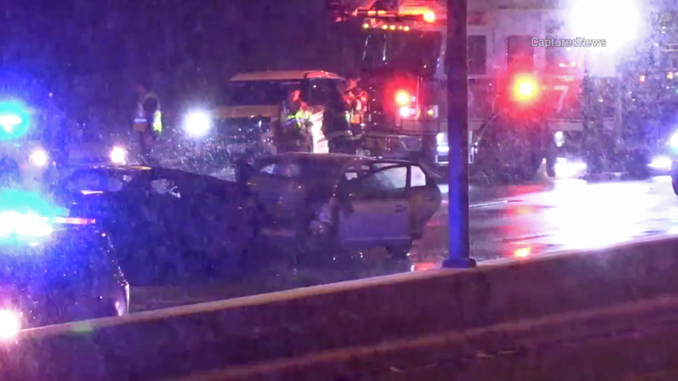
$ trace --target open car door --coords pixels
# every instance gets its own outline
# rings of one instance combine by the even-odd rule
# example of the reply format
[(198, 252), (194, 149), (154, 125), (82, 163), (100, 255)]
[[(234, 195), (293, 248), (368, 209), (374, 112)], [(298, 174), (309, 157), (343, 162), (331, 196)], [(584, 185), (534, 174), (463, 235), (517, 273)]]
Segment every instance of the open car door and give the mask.
[(342, 246), (349, 249), (359, 249), (377, 247), (396, 247), (409, 245), (411, 241), (410, 232), (410, 223), (411, 217), (409, 199), (409, 164), (395, 163), (379, 163), (379, 165), (368, 165), (362, 164), (349, 167), (343, 174), (339, 184), (340, 202), (342, 206), (339, 213), (338, 226), (339, 239)]

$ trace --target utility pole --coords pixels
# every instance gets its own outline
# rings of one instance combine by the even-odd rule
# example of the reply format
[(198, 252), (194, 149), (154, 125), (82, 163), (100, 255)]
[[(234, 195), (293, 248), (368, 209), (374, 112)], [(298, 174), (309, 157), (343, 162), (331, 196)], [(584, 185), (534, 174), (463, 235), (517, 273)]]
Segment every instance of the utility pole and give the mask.
[(449, 201), (448, 205), (449, 253), (448, 259), (443, 263), (443, 267), (452, 268), (465, 268), (474, 267), (476, 263), (470, 256), (469, 217), (469, 176), (468, 163), (469, 159), (468, 144), (468, 68), (467, 35), (467, 0), (447, 0), (447, 28), (446, 67), (448, 82), (448, 106), (447, 124), (449, 152)]

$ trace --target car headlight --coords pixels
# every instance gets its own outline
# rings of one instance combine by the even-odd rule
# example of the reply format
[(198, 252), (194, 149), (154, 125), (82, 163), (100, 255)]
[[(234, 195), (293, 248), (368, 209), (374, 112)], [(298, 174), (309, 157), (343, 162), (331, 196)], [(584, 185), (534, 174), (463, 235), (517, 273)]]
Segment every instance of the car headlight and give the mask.
[(675, 133), (675, 134), (671, 136), (669, 143), (671, 147), (671, 148), (678, 149), (678, 133)]
[(113, 147), (110, 153), (110, 159), (113, 164), (125, 164), (126, 162), (127, 157), (127, 153), (123, 148), (116, 146), (114, 147)]
[(194, 138), (200, 138), (205, 136), (210, 130), (212, 125), (212, 121), (210, 115), (205, 112), (192, 112), (186, 116), (184, 128), (188, 135)]
[(4, 309), (0, 311), (0, 340), (11, 340), (15, 338), (19, 333), (22, 327), (22, 319), (20, 314), (16, 312), (11, 310)]
[(29, 158), (31, 162), (32, 163), (37, 166), (40, 167), (46, 166), (48, 163), (49, 157), (46, 151), (42, 150), (43, 149), (40, 149), (36, 150), (31, 154)]
[(672, 162), (670, 158), (666, 157), (655, 157), (648, 165), (649, 167), (653, 169), (662, 170), (667, 170), (671, 169), (672, 165)]

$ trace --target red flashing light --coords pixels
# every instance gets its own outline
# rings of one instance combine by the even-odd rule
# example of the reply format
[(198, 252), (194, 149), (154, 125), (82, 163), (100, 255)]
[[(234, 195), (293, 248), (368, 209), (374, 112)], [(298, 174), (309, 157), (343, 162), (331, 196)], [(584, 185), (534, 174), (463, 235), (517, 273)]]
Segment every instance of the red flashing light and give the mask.
[(423, 14), (423, 20), (426, 22), (430, 23), (434, 23), (436, 19), (436, 16), (434, 12), (430, 12), (430, 11)]
[(411, 97), (409, 93), (407, 91), (401, 90), (396, 93), (396, 95), (395, 99), (397, 104), (401, 106), (408, 106), (411, 102)]
[(515, 100), (522, 101), (531, 101), (535, 99), (537, 95), (539, 90), (539, 86), (537, 81), (531, 76), (525, 75), (523, 76), (518, 76), (514, 82), (513, 91)]
[(514, 251), (514, 257), (519, 258), (525, 258), (530, 256), (531, 254), (531, 248), (529, 247), (522, 247), (524, 248), (520, 248)]

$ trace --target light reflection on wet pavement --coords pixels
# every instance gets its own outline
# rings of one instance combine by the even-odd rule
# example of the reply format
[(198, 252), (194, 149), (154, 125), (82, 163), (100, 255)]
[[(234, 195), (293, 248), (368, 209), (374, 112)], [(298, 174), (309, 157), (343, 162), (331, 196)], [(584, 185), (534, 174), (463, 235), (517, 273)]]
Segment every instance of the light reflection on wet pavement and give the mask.
[[(582, 180), (560, 180), (537, 184), (491, 187), (472, 187), (470, 193), (470, 223), (472, 255), (479, 261), (511, 257), (523, 258), (564, 249), (596, 248), (641, 237), (678, 233), (678, 202), (667, 177), (658, 177), (651, 180), (589, 184)], [(447, 217), (447, 201), (427, 225), (423, 239), (415, 242), (409, 261), (392, 261), (385, 252), (377, 251), (362, 254), (356, 258), (320, 268), (294, 268), (288, 262), (272, 263), (249, 276), (247, 281), (227, 284), (217, 280), (218, 285), (169, 288), (141, 288), (133, 289), (132, 303), (135, 310), (139, 310), (234, 297), (401, 272), (426, 270), (438, 267), (446, 255), (448, 246)], [(446, 193), (446, 187), (442, 185), (441, 190)]]
[[(525, 187), (521, 194), (519, 186), (504, 190), (507, 196), (483, 205), (479, 202), (470, 211), (470, 222), (472, 255), (479, 260), (526, 256), (566, 249), (580, 249), (601, 247), (637, 238), (678, 232), (678, 204), (668, 177), (657, 177), (650, 180), (588, 184), (582, 180), (562, 180), (543, 186), (541, 190), (534, 186)], [(448, 241), (446, 210), (442, 210), (430, 223), (425, 238), (416, 245), (415, 256), (438, 263)]]

